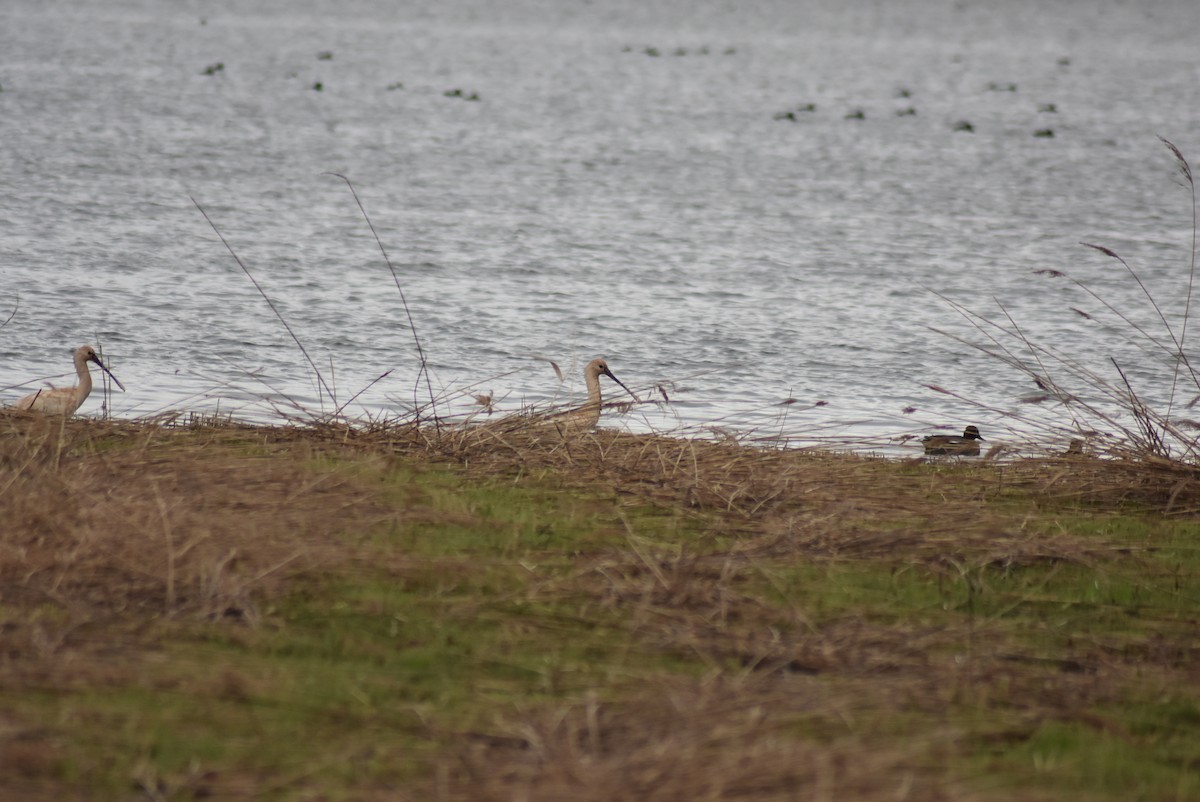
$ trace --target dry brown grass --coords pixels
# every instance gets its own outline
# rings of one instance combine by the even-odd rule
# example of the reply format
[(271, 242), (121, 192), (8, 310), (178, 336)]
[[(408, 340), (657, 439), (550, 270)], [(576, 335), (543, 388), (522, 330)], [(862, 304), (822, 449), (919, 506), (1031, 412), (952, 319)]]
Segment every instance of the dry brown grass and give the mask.
[[(642, 643), (712, 667), (712, 678), (639, 691), (623, 705), (584, 704), (508, 719), (486, 737), (480, 736), (445, 780), (446, 798), (510, 799), (793, 799), (982, 799), (941, 772), (938, 754), (960, 750), (964, 734), (951, 724), (915, 732), (901, 749), (894, 738), (873, 739), (874, 722), (908, 714), (941, 721), (956, 707), (1005, 709), (985, 738), (1019, 744), (1048, 723), (1073, 723), (1128, 740), (1126, 725), (1093, 711), (1120, 703), (1132, 685), (1150, 688), (1196, 683), (1199, 650), (1182, 645), (1187, 637), (1176, 621), (1149, 637), (1083, 638), (1065, 649), (1033, 649), (995, 614), (970, 617), (965, 624), (877, 621), (870, 612), (815, 622), (803, 604), (769, 603), (752, 588), (770, 582), (774, 565), (871, 562), (944, 576), (948, 583), (986, 583), (986, 571), (1034, 566), (1076, 565), (1105, 576), (1114, 557), (1148, 568), (1126, 545), (1029, 523), (1060, 507), (1100, 514), (1133, 508), (1191, 515), (1200, 501), (1192, 469), (1166, 460), (1101, 460), (1077, 457), (1001, 463), (913, 465), (906, 470), (884, 460), (816, 452), (755, 450), (732, 445), (600, 432), (567, 440), (550, 433), (490, 428), (391, 441), (390, 447), (448, 458), (481, 475), (549, 476), (582, 487), (608, 486), (619, 504), (687, 512), (728, 545), (693, 552), (677, 543), (645, 542), (627, 522), (630, 549), (580, 561), (578, 572), (530, 591), (551, 598), (581, 596), (583, 606), (625, 610)], [(800, 719), (830, 733), (828, 744), (799, 743), (775, 736)], [(1012, 607), (1042, 603), (1036, 588), (1010, 599)], [(1029, 790), (1012, 799), (1052, 798)], [(1173, 645), (1146, 659), (1153, 643)], [(719, 669), (732, 664), (743, 668), (733, 676)]]
[[(997, 531), (1011, 522), (996, 513), (994, 502), (1016, 495), (1050, 504), (1085, 505), (1094, 510), (1115, 510), (1131, 503), (1185, 517), (1200, 512), (1200, 470), (1167, 459), (1107, 459), (1063, 457), (1005, 462), (911, 460), (908, 471), (890, 460), (815, 450), (771, 450), (721, 443), (601, 431), (565, 439), (545, 429), (478, 427), (445, 430), (437, 436), (410, 427), (368, 437), (367, 442), (405, 453), (450, 460), (480, 475), (553, 475), (568, 483), (608, 485), (616, 496), (669, 509), (715, 514), (719, 528), (806, 542), (812, 555), (819, 551), (846, 556), (878, 556), (884, 552), (933, 555), (986, 551), (1002, 561), (1009, 550), (1014, 561), (1063, 556), (1077, 546), (1085, 556), (1091, 546), (1065, 538), (1033, 538), (1018, 531)], [(762, 541), (755, 548), (771, 548)]]
[[(951, 786), (937, 760), (939, 751), (950, 752), (955, 735), (949, 728), (938, 734), (927, 733), (909, 749), (897, 745), (884, 734), (864, 735), (854, 723), (859, 714), (877, 715), (849, 696), (831, 693), (822, 684), (795, 678), (785, 684), (752, 676), (733, 679), (716, 676), (692, 682), (678, 681), (646, 688), (644, 695), (623, 703), (603, 703), (595, 699), (502, 722), (492, 734), (472, 733), (456, 764), (446, 768), (443, 799), (508, 800), (795, 800), (979, 800), (985, 798), (965, 788)], [(798, 720), (825, 733), (819, 740), (800, 740), (791, 735)]]
[[(13, 607), (37, 610), (32, 616), (6, 621), (9, 659), (32, 653), (48, 657), (66, 645), (77, 631), (122, 622), (134, 629), (145, 620), (174, 616), (256, 618), (259, 600), (268, 598), (293, 575), (326, 563), (331, 548), (330, 535), (362, 526), (382, 509), (348, 479), (328, 474), (314, 475), (304, 462), (313, 451), (287, 432), (231, 427), (208, 432), (15, 415), (0, 416), (0, 516), (6, 532), (0, 545), (0, 598)], [(299, 459), (272, 458), (288, 449), (299, 449)], [(218, 442), (237, 442), (237, 450), (207, 447)]]
[[(1192, 476), (1178, 465), (1079, 458), (1002, 463), (907, 464), (821, 452), (779, 451), (602, 431), (566, 440), (547, 430), (446, 427), (440, 432), (406, 426), (281, 428), (69, 422), (20, 415), (0, 417), (0, 601), (4, 606), (0, 676), (11, 687), (53, 690), (116, 685), (150, 658), (155, 638), (172, 621), (211, 620), (254, 629), (297, 575), (350, 575), (366, 568), (406, 577), (413, 558), (355, 546), (357, 535), (388, 521), (446, 517), (380, 494), (354, 470), (328, 470), (331, 459), (381, 469), (392, 463), (446, 464), (467, 481), (505, 479), (576, 488), (610, 508), (618, 546), (578, 549), (555, 571), (531, 571), (506, 600), (619, 631), (626, 642), (609, 686), (589, 695), (497, 708), (466, 732), (430, 720), (429, 740), (445, 744), (418, 799), (746, 799), (933, 800), (1050, 799), (1053, 794), (997, 792), (949, 767), (979, 743), (1021, 744), (1048, 722), (1071, 723), (1134, 742), (1125, 723), (1097, 711), (1122, 702), (1133, 682), (1147, 688), (1200, 687), (1200, 654), (1177, 619), (1146, 617), (1138, 630), (1034, 644), (1008, 620), (1007, 610), (1061, 602), (1032, 585), (1013, 593), (989, 588), (995, 574), (1027, 566), (1066, 566), (1108, 572), (1117, 556), (1139, 571), (1149, 563), (1125, 544), (1054, 524), (1058, 510), (1101, 514), (1138, 505), (1187, 516), (1200, 505)], [(846, 566), (872, 566), (961, 589), (952, 616), (888, 614), (887, 599), (825, 608), (790, 574), (806, 569), (827, 586)], [(63, 786), (44, 782), (60, 762), (61, 736), (0, 719), (0, 775), (56, 798)], [(277, 779), (233, 773), (210, 779), (182, 778), (177, 787), (238, 799), (275, 786)], [(267, 687), (235, 670), (209, 679), (219, 699), (260, 697)], [(421, 569), (437, 585), (479, 570), (466, 557), (428, 559)], [(647, 509), (683, 520), (693, 535), (670, 541), (648, 530)], [(670, 676), (642, 669), (640, 655), (670, 660), (682, 670)], [(355, 798), (398, 798), (396, 789), (370, 783), (354, 787)], [(469, 621), (490, 601), (464, 599), (454, 615)], [(976, 711), (989, 723), (967, 726), (963, 711)]]

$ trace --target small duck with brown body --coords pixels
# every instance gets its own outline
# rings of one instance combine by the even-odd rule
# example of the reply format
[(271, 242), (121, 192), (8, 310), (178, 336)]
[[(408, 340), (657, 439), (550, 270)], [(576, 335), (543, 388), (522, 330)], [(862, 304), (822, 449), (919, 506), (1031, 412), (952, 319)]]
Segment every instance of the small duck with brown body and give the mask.
[(121, 383), (103, 363), (93, 348), (87, 344), (76, 349), (73, 356), (78, 382), (74, 387), (41, 389), (22, 398), (15, 405), (15, 409), (34, 411), (50, 415), (70, 416), (80, 407), (90, 394), (93, 386), (88, 363), (93, 362), (108, 374), (121, 390), (125, 389)]
[(970, 425), (965, 428), (963, 436), (951, 435), (933, 435), (922, 438), (925, 454), (929, 455), (952, 456), (978, 456), (980, 452), (979, 442), (984, 440), (976, 426)]

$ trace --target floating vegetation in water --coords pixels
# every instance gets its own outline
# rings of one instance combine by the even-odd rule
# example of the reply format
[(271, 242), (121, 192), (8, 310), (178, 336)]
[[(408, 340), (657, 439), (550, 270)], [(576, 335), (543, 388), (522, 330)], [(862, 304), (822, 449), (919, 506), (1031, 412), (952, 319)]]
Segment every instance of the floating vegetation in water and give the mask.
[(320, 81), (316, 81), (311, 88), (315, 91), (323, 91), (323, 83)]
[(896, 110), (896, 116), (914, 116), (917, 114), (917, 110), (912, 106)]
[(1035, 137), (1046, 138), (1051, 138), (1055, 136), (1053, 129), (1047, 128), (1035, 130), (1033, 134)]
[(333, 59), (333, 55), (332, 51), (322, 51), (317, 54), (317, 59), (325, 61), (331, 60)]
[[(713, 52), (709, 45), (703, 45), (693, 48), (680, 45), (670, 48), (670, 54), (676, 57), (695, 56), (708, 56)], [(665, 49), (650, 44), (641, 48), (640, 52), (646, 56), (659, 57), (663, 55)], [(621, 53), (631, 53), (636, 49), (629, 44), (621, 47)], [(732, 46), (724, 48), (723, 55), (730, 55), (737, 51)]]
[(911, 97), (912, 93), (908, 88), (904, 87), (899, 87), (896, 92), (896, 97), (901, 98), (907, 98)]
[(988, 91), (1004, 92), (1017, 92), (1017, 84), (1009, 82), (1005, 83), (991, 82), (987, 86)]
[(865, 119), (865, 112), (861, 109), (856, 109), (851, 111), (845, 115), (844, 119), (857, 120), (861, 120)]
[(954, 131), (969, 132), (974, 132), (975, 128), (969, 121), (961, 120), (954, 124), (953, 129)]
[(1056, 104), (1052, 103), (1048, 103), (1038, 106), (1038, 112), (1043, 113), (1056, 113), (1057, 109)]
[(386, 86), (387, 91), (392, 91), (404, 89), (404, 85), (403, 82), (396, 81)]
[(224, 71), (225, 65), (221, 62), (208, 65), (202, 72), (201, 75), (211, 76)]
[(791, 110), (788, 110), (774, 114), (773, 119), (778, 120), (797, 121), (797, 113), (811, 113), (816, 111), (816, 103), (811, 103), (802, 104)]
[(443, 94), (447, 97), (460, 98), (469, 101), (479, 101), (480, 97), (477, 92), (465, 93), (461, 88), (454, 88), (456, 89), (446, 90)]

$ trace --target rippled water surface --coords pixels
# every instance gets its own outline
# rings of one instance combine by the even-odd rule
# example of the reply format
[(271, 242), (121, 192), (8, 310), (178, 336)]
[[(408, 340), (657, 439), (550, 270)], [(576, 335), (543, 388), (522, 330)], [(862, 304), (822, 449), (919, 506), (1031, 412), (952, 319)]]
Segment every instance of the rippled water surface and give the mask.
[[(1062, 270), (1162, 337), (1162, 325), (1125, 269), (1080, 241), (1110, 246), (1134, 267), (1174, 322), (1183, 314), (1192, 232), (1191, 197), (1159, 135), (1200, 156), (1200, 3), (1180, 2), (720, 2), (338, 2), (4, 2), (0, 12), (0, 317), (18, 311), (0, 334), (0, 386), (8, 403), (68, 367), (71, 347), (98, 341), (129, 392), (114, 397), (113, 413), (131, 417), (171, 408), (234, 410), (251, 417), (271, 414), (263, 397), (319, 409), (318, 383), (296, 344), (196, 207), (200, 204), (295, 332), (341, 401), (365, 388), (349, 412), (397, 412), (412, 404), (419, 363), (395, 281), (340, 173), (351, 179), (397, 271), (440, 393), (475, 384), (503, 408), (577, 396), (581, 364), (602, 354), (625, 383), (644, 392), (661, 383), (673, 403), (610, 421), (636, 428), (704, 425), (867, 438), (971, 422), (997, 429), (1035, 388), (1013, 369), (929, 327), (984, 341), (938, 293), (1002, 323), (1009, 314), (1025, 334), (1111, 374), (1111, 355), (1149, 397), (1166, 395), (1171, 364), (1127, 340), (1133, 329), (1068, 280), (1033, 271)], [(569, 376), (562, 386), (545, 360), (555, 360)], [(929, 384), (992, 407), (978, 410)]]

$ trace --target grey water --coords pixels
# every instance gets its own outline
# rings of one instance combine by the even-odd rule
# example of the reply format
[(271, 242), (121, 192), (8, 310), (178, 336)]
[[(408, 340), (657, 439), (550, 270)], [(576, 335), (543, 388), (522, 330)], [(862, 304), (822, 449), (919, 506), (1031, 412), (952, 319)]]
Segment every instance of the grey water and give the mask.
[[(1178, 333), (1186, 302), (1193, 233), (1190, 191), (1160, 135), (1200, 162), (1200, 4), (1187, 0), (678, 1), (470, 0), (422, 3), (382, 0), (2, 2), (0, 8), (0, 320), (16, 312), (0, 332), (0, 403), (8, 403), (69, 368), (72, 347), (98, 343), (129, 392), (112, 395), (110, 414), (137, 418), (167, 409), (218, 410), (254, 419), (334, 407), (300, 349), (201, 213), (201, 206), (293, 331), (348, 415), (397, 415), (428, 398), (398, 285), (407, 300), (443, 411), (469, 412), (473, 393), (492, 393), (498, 412), (579, 397), (582, 364), (601, 354), (624, 383), (663, 403), (607, 416), (604, 426), (702, 433), (722, 430), (880, 444), (904, 434), (975, 423), (987, 432), (1019, 431), (1026, 418), (1064, 413), (1020, 403), (1037, 389), (1025, 376), (969, 344), (987, 339), (953, 304), (1009, 325), (1113, 380), (1112, 356), (1147, 399), (1168, 397), (1174, 365), (1168, 352), (1139, 340), (1134, 324), (1168, 341), (1156, 311), (1122, 264), (1080, 242), (1111, 247), (1135, 269)], [(395, 280), (345, 181), (350, 178), (395, 269)], [(1081, 282), (1130, 318), (1123, 322), (1072, 280)], [(99, 413), (98, 395), (82, 411)]]

